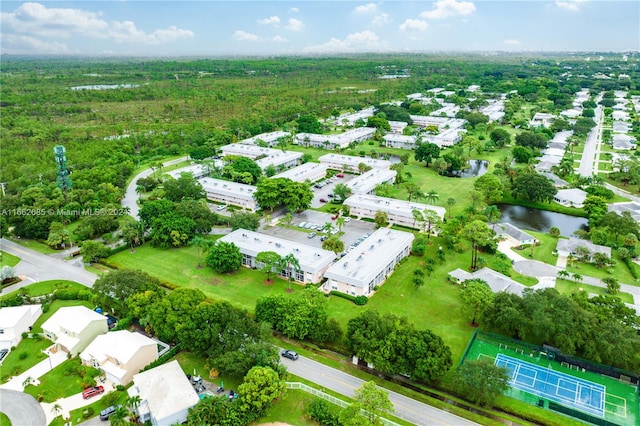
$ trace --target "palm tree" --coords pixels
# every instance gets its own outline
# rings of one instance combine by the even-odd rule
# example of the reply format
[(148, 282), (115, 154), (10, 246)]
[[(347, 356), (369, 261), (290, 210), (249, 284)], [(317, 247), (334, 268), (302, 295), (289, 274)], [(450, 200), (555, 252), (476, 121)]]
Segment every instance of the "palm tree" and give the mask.
[(421, 223), (425, 220), (421, 211), (417, 209), (414, 209), (413, 208), (412, 213), (414, 220), (414, 228), (416, 228), (416, 224), (419, 223)]
[[(289, 286), (287, 291), (291, 293), (291, 281), (295, 280), (295, 274), (301, 270), (299, 261), (291, 252), (282, 258), (282, 265), (285, 272), (285, 276), (289, 278)], [(290, 269), (293, 268), (293, 271)]]
[(286, 213), (282, 220), (283, 223), (287, 226), (291, 226), (291, 225), (293, 221), (293, 215), (289, 212), (287, 213)]
[(208, 240), (199, 236), (195, 236), (191, 241), (191, 244), (197, 248), (198, 258), (198, 263), (197, 268), (201, 268), (200, 259), (201, 261), (201, 254), (203, 254), (207, 252), (211, 245), (211, 242)]
[(563, 279), (568, 279), (570, 275), (568, 271), (564, 270), (561, 270), (557, 272), (557, 277)]
[(577, 283), (583, 281), (583, 277), (580, 274), (576, 273), (572, 273), (572, 279)]
[(483, 212), (487, 217), (488, 221), (492, 224), (492, 230), (495, 230), (495, 223), (499, 220), (501, 216), (501, 212), (498, 208), (498, 207), (494, 205), (491, 205), (484, 208)]
[(437, 202), (439, 198), (439, 194), (436, 191), (432, 189), (427, 192), (424, 197), (427, 202), (431, 204), (435, 204), (436, 200)]
[(331, 234), (333, 230), (333, 224), (330, 222), (326, 222), (320, 230), (320, 231), (324, 232), (328, 235), (332, 235)]
[(141, 403), (141, 399), (139, 395), (129, 396), (124, 402), (124, 404), (127, 408), (130, 421), (137, 423), (138, 417), (138, 413), (137, 409)]
[(450, 219), (451, 217), (451, 210), (454, 204), (455, 206), (456, 202), (455, 198), (451, 197), (449, 197), (446, 202), (449, 207), (449, 213), (448, 215)]
[(345, 219), (341, 214), (336, 220), (336, 226), (338, 227), (338, 231), (341, 232), (342, 232), (342, 228), (344, 227), (345, 223)]
[(62, 407), (60, 404), (56, 403), (55, 402), (51, 408), (51, 412), (56, 418), (62, 411)]
[(109, 418), (110, 426), (126, 426), (130, 424), (129, 420), (128, 422), (129, 410), (123, 405), (119, 405), (113, 413)]

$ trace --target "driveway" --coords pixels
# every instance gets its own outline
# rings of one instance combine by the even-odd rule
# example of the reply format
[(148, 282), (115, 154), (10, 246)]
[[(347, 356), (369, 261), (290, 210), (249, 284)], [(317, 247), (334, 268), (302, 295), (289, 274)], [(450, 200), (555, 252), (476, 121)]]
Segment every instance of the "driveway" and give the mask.
[(335, 177), (332, 182), (328, 184), (321, 188), (315, 188), (315, 186), (311, 186), (312, 192), (313, 190), (314, 197), (311, 203), (311, 208), (318, 208), (325, 204), (325, 203), (320, 202), (320, 198), (330, 201), (329, 194), (333, 193), (335, 186), (340, 183), (346, 183), (355, 178), (357, 175), (348, 174), (344, 174), (344, 178), (339, 178)]
[(12, 390), (4, 389), (0, 389), (0, 412), (6, 414), (13, 426), (44, 426), (47, 424), (44, 411), (38, 402), (31, 395)]
[(21, 374), (12, 378), (4, 384), (0, 385), (0, 389), (8, 389), (22, 392), (24, 388), (23, 384), (27, 378), (31, 378), (34, 383), (38, 383), (37, 379), (53, 369), (67, 360), (67, 355), (63, 351), (59, 351), (53, 354), (50, 354), (48, 358), (41, 361)]

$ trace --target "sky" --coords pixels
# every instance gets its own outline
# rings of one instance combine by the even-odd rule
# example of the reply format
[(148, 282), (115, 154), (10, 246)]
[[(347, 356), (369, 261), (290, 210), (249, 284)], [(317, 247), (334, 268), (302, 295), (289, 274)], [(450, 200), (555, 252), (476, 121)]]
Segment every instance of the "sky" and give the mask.
[(293, 55), (363, 53), (470, 51), (640, 51), (640, 0), (558, 0), (510, 1), (464, 0), (412, 1), (392, 0), (375, 2), (343, 0), (323, 1), (256, 0), (140, 1), (55, 1), (19, 2), (3, 0), (0, 4), (0, 54), (33, 54), (111, 56), (196, 56)]

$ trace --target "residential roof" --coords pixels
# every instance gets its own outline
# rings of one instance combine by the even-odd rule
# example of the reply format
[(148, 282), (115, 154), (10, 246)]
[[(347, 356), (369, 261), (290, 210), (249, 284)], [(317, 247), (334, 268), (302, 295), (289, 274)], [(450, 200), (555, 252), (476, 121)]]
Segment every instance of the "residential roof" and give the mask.
[(389, 133), (385, 135), (384, 134), (383, 139), (389, 142), (398, 142), (406, 144), (415, 144), (417, 139), (417, 137), (412, 135), (404, 135), (392, 133)]
[(355, 193), (368, 193), (374, 190), (377, 185), (384, 182), (387, 182), (394, 179), (397, 173), (395, 170), (385, 169), (375, 169), (375, 168), (358, 176), (346, 183), (347, 186)]
[(557, 192), (554, 198), (562, 200), (566, 200), (574, 204), (583, 204), (588, 194), (584, 191), (578, 188), (571, 188), (569, 189), (562, 189)]
[(208, 192), (222, 194), (229, 194), (235, 196), (243, 196), (247, 198), (252, 198), (256, 190), (256, 186), (240, 183), (211, 178), (203, 178), (199, 180), (205, 192)]
[(616, 212), (620, 214), (626, 211), (630, 213), (635, 220), (640, 222), (640, 203), (636, 202), (622, 202), (620, 203), (609, 204), (608, 210)]
[(356, 156), (343, 155), (339, 154), (330, 153), (320, 156), (318, 160), (322, 163), (346, 165), (356, 171), (359, 164), (363, 163), (373, 168), (389, 168), (391, 162), (387, 160), (375, 159)]
[(401, 216), (405, 216), (409, 218), (413, 218), (413, 210), (418, 210), (422, 212), (429, 210), (433, 211), (442, 219), (446, 213), (446, 209), (442, 207), (426, 204), (391, 198), (382, 197), (370, 194), (355, 194), (345, 200), (343, 204), (353, 207), (361, 207), (371, 209), (377, 209), (392, 213)]
[(255, 163), (263, 170), (270, 166), (277, 166), (297, 160), (301, 158), (304, 154), (300, 152), (293, 151), (289, 151), (273, 150), (276, 151), (271, 153), (266, 157), (255, 160)]
[(322, 134), (302, 133), (296, 134), (295, 139), (298, 144), (307, 140), (316, 143), (323, 143), (326, 141), (330, 144), (332, 144), (344, 147), (348, 146), (351, 142), (364, 139), (362, 138), (368, 138), (374, 135), (376, 131), (376, 128), (366, 127), (361, 127), (359, 128), (354, 128), (342, 133), (334, 134)]
[(256, 144), (257, 140), (261, 140), (268, 144), (271, 144), (275, 142), (280, 138), (287, 137), (291, 135), (289, 132), (281, 131), (276, 131), (272, 132), (264, 133), (239, 141), (239, 143), (246, 144)]
[(26, 305), (11, 307), (5, 307), (0, 309), (0, 329), (6, 329), (15, 327), (20, 320), (27, 314), (32, 315), (40, 309), (41, 309), (41, 305), (38, 304), (34, 305)]
[(96, 321), (104, 321), (106, 327), (107, 318), (104, 316), (84, 306), (70, 306), (68, 307), (62, 307), (56, 312), (46, 321), (42, 324), (42, 328), (46, 330), (50, 330), (56, 333), (61, 329), (64, 329), (74, 333), (81, 333), (89, 323)]
[(410, 246), (414, 238), (412, 233), (399, 231), (386, 228), (382, 228), (377, 230), (371, 235), (363, 241), (353, 250), (340, 259), (325, 272), (324, 277), (355, 285), (362, 288), (367, 285), (379, 274), (381, 269), (387, 265), (398, 255), (398, 251), (403, 247)]
[(326, 164), (312, 162), (308, 162), (287, 170), (281, 173), (274, 175), (273, 178), (287, 178), (297, 182), (304, 182), (309, 176), (313, 176), (317, 173), (325, 173), (328, 167)]
[(175, 360), (138, 374), (133, 376), (135, 387), (139, 392), (140, 397), (142, 401), (146, 401), (150, 412), (154, 418), (159, 419), (167, 418), (178, 412), (192, 407), (199, 402), (199, 398), (179, 364), (178, 361)]
[(472, 273), (459, 269), (449, 272), (448, 275), (460, 281), (464, 281), (468, 279), (481, 279), (485, 281), (494, 293), (503, 292), (520, 295), (521, 296), (525, 287), (525, 286), (500, 273), (486, 267)]
[(541, 172), (542, 175), (553, 181), (555, 187), (563, 187), (570, 186), (568, 182), (562, 179), (553, 173), (547, 172)]
[(577, 248), (581, 246), (587, 248), (591, 254), (599, 253), (603, 253), (611, 257), (611, 248), (606, 246), (598, 245), (595, 244), (590, 241), (576, 238), (571, 238), (567, 239), (559, 239), (555, 250), (569, 251), (567, 252), (574, 253)]
[(536, 239), (533, 236), (523, 231), (517, 227), (509, 223), (500, 223), (496, 224), (495, 228), (494, 228), (497, 235), (508, 235), (514, 238), (519, 241), (534, 240)]
[(140, 348), (148, 346), (158, 346), (155, 341), (139, 333), (120, 330), (97, 336), (80, 355), (80, 359), (87, 360), (95, 359), (103, 363), (107, 358), (114, 358), (123, 364), (128, 363)]
[(317, 272), (333, 260), (336, 256), (334, 252), (315, 247), (257, 232), (243, 229), (238, 229), (218, 239), (218, 241), (231, 242), (238, 246), (243, 253), (255, 257), (259, 252), (272, 251), (277, 253), (281, 256), (292, 254), (298, 259), (301, 269), (310, 272)]

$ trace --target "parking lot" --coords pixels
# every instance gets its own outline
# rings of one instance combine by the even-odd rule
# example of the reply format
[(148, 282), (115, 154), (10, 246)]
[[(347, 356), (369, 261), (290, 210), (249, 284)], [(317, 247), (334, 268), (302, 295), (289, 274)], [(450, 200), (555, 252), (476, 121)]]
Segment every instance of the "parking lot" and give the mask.
[(311, 203), (311, 208), (318, 208), (324, 204), (326, 204), (320, 201), (321, 198), (325, 200), (330, 203), (331, 197), (328, 195), (333, 193), (333, 190), (337, 184), (341, 183), (345, 183), (355, 178), (355, 175), (349, 174), (343, 174), (344, 178), (333, 177), (330, 179), (323, 180), (325, 182), (321, 188), (317, 188), (312, 185), (311, 188), (314, 194), (314, 197)]
[[(299, 228), (298, 225), (303, 222), (308, 223), (312, 223), (322, 227), (325, 223), (330, 222), (336, 226), (336, 221), (331, 219), (332, 214), (310, 210), (295, 215), (292, 224), (296, 229), (282, 228), (284, 227), (274, 226), (261, 229), (263, 233), (285, 239), (320, 248), (322, 245), (319, 234), (313, 238), (308, 238), (309, 234), (311, 230)], [(362, 235), (375, 231), (375, 224), (370, 222), (362, 221), (356, 219), (352, 219), (347, 223), (345, 223), (342, 230), (344, 234), (341, 238), (345, 245), (345, 250)]]

